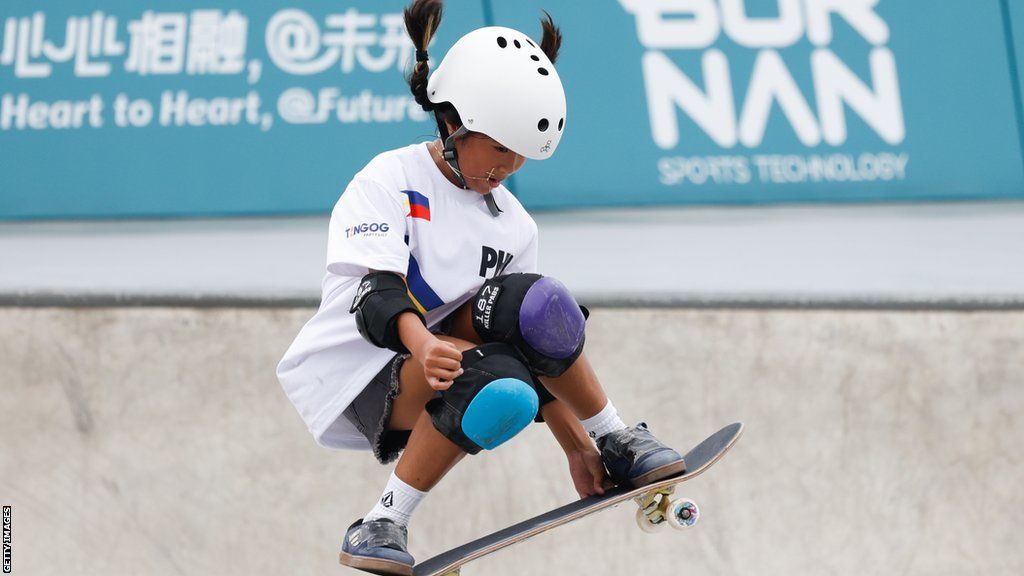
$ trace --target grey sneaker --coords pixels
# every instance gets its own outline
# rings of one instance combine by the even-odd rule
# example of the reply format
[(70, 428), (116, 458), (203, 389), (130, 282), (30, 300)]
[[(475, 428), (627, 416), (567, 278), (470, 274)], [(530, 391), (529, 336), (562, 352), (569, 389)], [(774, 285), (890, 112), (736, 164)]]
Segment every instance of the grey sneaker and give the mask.
[(646, 424), (641, 422), (637, 426), (608, 434), (597, 439), (597, 445), (602, 459), (613, 481), (618, 485), (626, 484), (639, 487), (683, 473), (686, 469), (683, 456), (656, 439), (649, 431)]
[(341, 564), (376, 574), (410, 576), (413, 572), (414, 559), (407, 551), (407, 528), (396, 524), (392, 520), (383, 518), (363, 523), (362, 518), (349, 527), (344, 540), (339, 560)]

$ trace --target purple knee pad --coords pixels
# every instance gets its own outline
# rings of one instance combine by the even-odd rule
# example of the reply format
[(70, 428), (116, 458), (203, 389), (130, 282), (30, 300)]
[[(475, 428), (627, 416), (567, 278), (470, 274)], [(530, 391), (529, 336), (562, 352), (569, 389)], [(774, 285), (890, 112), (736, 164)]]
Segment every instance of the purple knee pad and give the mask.
[(525, 342), (540, 353), (559, 360), (571, 357), (575, 354), (583, 341), (585, 329), (585, 319), (580, 308), (564, 284), (551, 277), (542, 277), (529, 287), (521, 304), (519, 315), (519, 328)]
[(584, 345), (586, 315), (565, 286), (556, 279), (535, 274), (520, 273), (500, 276), (486, 282), (476, 296), (473, 323), (474, 328), (485, 342), (503, 342), (513, 345), (523, 355), (531, 369), (541, 375), (558, 376), (565, 372), (581, 354)]

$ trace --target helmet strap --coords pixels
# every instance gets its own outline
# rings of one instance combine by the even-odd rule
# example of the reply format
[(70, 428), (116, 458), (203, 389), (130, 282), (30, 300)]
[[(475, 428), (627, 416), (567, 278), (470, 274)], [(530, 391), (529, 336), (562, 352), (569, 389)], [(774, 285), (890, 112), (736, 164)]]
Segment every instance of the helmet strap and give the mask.
[(464, 189), (469, 189), (463, 176), (458, 164), (456, 145), (456, 138), (457, 138), (469, 132), (463, 125), (453, 133), (449, 135), (446, 125), (439, 115), (436, 116), (439, 134), (444, 143), (444, 148), (441, 156), (454, 172), (458, 181), (460, 186)]
[[(440, 136), (444, 142), (444, 148), (442, 154), (443, 159), (451, 168), (455, 174), (461, 187), (466, 190), (470, 189), (465, 180), (459, 167), (458, 162), (456, 146), (456, 138), (468, 133), (466, 127), (462, 126), (449, 136), (447, 127), (440, 117), (436, 116)], [(497, 205), (491, 193), (488, 193), (484, 195), (487, 206), (492, 216), (497, 217), (502, 211)]]
[(466, 182), (459, 167), (456, 146), (456, 139), (469, 131), (463, 126), (446, 138), (444, 140), (443, 158), (452, 169), (458, 178), (460, 185), (463, 189), (470, 189)]

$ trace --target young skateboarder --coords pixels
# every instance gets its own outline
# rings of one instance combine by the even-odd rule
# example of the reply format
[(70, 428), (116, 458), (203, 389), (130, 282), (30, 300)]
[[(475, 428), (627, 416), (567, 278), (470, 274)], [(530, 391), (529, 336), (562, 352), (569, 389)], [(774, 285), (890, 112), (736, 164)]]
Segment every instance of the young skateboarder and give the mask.
[(419, 502), (463, 456), (499, 446), (538, 418), (545, 421), (566, 453), (572, 479), (581, 497), (603, 493), (612, 481), (640, 486), (684, 471), (681, 454), (657, 441), (643, 424), (631, 428), (624, 424), (603, 390), (584, 352), (586, 313), (562, 283), (537, 273), (538, 236), (536, 223), (502, 182), (529, 160), (545, 160), (553, 154), (566, 126), (565, 92), (554, 66), (563, 36), (548, 15), (542, 22), (543, 36), (539, 44), (519, 31), (501, 27), (480, 28), (461, 37), (432, 73), (427, 48), (442, 19), (441, 0), (416, 0), (405, 11), (406, 27), (418, 51), (408, 82), (417, 103), (436, 117), (439, 138), (382, 153), (354, 176), (331, 213), (322, 303), (281, 360), (277, 372), (284, 389), (319, 443), (331, 448), (370, 449), (381, 464), (399, 461), (375, 506), (349, 528), (341, 550), (341, 563), (380, 574), (411, 574), (414, 560), (407, 550), (407, 524)]

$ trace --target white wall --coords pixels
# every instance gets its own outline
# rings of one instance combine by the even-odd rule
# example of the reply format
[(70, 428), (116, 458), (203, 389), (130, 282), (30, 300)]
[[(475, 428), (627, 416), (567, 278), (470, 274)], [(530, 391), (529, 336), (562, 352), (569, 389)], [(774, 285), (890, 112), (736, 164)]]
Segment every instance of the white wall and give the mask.
[[(1019, 483), (1024, 476), (1024, 312), (874, 312), (596, 309), (590, 321), (587, 351), (611, 396), (627, 420), (646, 420), (658, 435), (685, 450), (721, 425), (738, 419), (747, 423), (746, 435), (727, 457), (681, 491), (702, 504), (702, 524), (688, 533), (642, 534), (632, 523), (633, 505), (623, 505), (476, 562), (465, 574), (509, 575), (526, 573), (769, 574), (1021, 574), (1024, 562), (1017, 526), (1024, 499)], [(274, 365), (312, 309), (0, 308), (0, 502), (13, 506), (13, 574), (273, 575), (354, 573), (337, 565), (337, 549), (347, 524), (370, 508), (389, 472), (366, 453), (336, 452), (317, 447), (275, 381)], [(493, 452), (465, 460), (433, 491), (413, 520), (410, 551), (420, 559), (574, 498), (561, 452), (542, 425)]]

